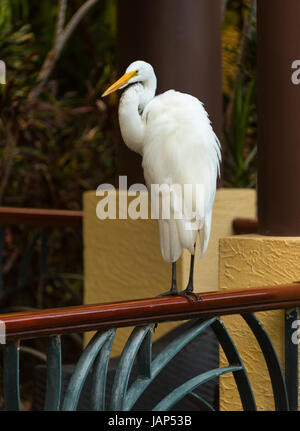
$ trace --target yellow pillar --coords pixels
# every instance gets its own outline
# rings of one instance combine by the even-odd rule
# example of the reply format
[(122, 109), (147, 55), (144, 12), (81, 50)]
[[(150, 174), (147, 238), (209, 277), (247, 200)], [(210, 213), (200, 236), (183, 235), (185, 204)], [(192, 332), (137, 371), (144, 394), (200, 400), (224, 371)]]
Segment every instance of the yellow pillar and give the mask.
[[(300, 280), (300, 237), (270, 237), (255, 235), (228, 236), (220, 240), (219, 253), (219, 290), (226, 290), (285, 284)], [(274, 405), (272, 394), (272, 390), (266, 365), (262, 354), (254, 337), (244, 321), (240, 316), (226, 316), (222, 318), (237, 347), (246, 368), (259, 410), (274, 410)], [(257, 316), (265, 327), (273, 343), (282, 365), (284, 361), (284, 312), (280, 310), (265, 312), (258, 312)], [(232, 375), (221, 376), (220, 383), (220, 410), (241, 410), (242, 408)], [(220, 355), (220, 366), (224, 366), (227, 362), (221, 350)]]

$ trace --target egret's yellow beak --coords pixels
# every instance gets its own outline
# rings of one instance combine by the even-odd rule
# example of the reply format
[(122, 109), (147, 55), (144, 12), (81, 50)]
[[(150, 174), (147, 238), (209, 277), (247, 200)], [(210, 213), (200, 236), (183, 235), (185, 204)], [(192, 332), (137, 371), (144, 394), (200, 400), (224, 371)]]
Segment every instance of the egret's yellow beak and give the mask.
[(126, 73), (123, 76), (112, 85), (103, 93), (101, 97), (104, 97), (117, 90), (121, 87), (127, 84), (127, 83), (132, 77), (137, 75), (137, 71), (132, 72)]

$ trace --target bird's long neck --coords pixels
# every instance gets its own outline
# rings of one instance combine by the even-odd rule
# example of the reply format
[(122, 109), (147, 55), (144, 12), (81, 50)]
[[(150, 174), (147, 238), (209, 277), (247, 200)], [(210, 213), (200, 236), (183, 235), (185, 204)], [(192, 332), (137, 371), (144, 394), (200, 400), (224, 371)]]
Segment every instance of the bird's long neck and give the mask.
[(154, 97), (156, 89), (156, 78), (154, 77), (142, 83), (137, 83), (131, 86), (123, 92), (119, 106), (119, 120), (122, 137), (126, 145), (132, 150), (143, 156), (143, 147), (145, 132), (145, 123), (142, 118), (142, 114), (146, 106)]

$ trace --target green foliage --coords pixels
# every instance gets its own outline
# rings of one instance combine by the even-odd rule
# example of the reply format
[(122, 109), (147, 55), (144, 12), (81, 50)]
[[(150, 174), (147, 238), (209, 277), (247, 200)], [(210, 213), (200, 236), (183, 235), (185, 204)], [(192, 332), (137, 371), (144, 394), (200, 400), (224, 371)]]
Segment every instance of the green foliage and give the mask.
[[(6, 205), (77, 209), (81, 207), (82, 193), (86, 190), (96, 188), (101, 182), (113, 181), (115, 168), (114, 155), (117, 130), (109, 112), (114, 108), (104, 104), (99, 97), (114, 70), (112, 46), (114, 41), (114, 24), (112, 19), (115, 2), (101, 1), (92, 14), (88, 14), (82, 23), (87, 40), (79, 31), (73, 35), (66, 45), (59, 63), (41, 97), (34, 101), (28, 100), (29, 93), (36, 83), (36, 78), (42, 63), (52, 42), (57, 4), (52, 1), (38, 1), (23, 2), (23, 13), (19, 11), (18, 20), (13, 20), (13, 3), (1, 0), (0, 20), (2, 24), (0, 36), (0, 52), (7, 65), (7, 85), (0, 88), (0, 179), (0, 200)], [(94, 44), (89, 49), (93, 51), (93, 56), (88, 53), (86, 47), (91, 39)], [(9, 166), (10, 173), (8, 183), (2, 184)], [(77, 8), (72, 4), (74, 10), (70, 10), (68, 14), (72, 15)], [(29, 16), (22, 22), (24, 14)], [(15, 0), (14, 9), (18, 9)], [(75, 2), (79, 7), (82, 2)]]
[[(253, 187), (256, 183), (256, 161), (257, 145), (251, 139), (250, 124), (253, 119), (254, 107), (253, 109), (255, 90), (255, 81), (252, 79), (246, 87), (246, 89), (241, 81), (237, 81), (234, 96), (234, 111), (232, 133), (230, 134), (225, 131), (226, 140), (228, 153), (225, 162), (225, 170), (227, 167), (228, 185), (239, 187)], [(243, 89), (245, 92), (243, 95)]]
[(224, 134), (225, 139), (224, 176), (224, 184), (231, 187), (256, 187), (256, 181), (257, 125), (256, 102), (256, 17), (254, 9), (255, 1), (251, 0), (242, 2), (237, 2), (233, 0), (228, 4), (231, 21), (226, 22), (229, 25), (239, 26), (240, 36), (239, 42), (237, 46), (223, 47), (236, 55), (238, 63), (230, 97), (225, 99), (225, 111)]
[(11, 70), (15, 70), (19, 68), (29, 53), (29, 45), (33, 40), (34, 36), (30, 29), (30, 25), (26, 23), (22, 23), (16, 27), (13, 23), (13, 4), (8, 0), (0, 0), (0, 47), (1, 59), (4, 59), (8, 69), (8, 73)]

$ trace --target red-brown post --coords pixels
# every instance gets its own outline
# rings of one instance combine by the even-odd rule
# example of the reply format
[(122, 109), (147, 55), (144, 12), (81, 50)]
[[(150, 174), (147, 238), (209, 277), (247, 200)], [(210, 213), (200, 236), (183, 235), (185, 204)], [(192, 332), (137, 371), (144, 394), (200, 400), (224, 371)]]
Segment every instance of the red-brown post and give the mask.
[[(118, 68), (121, 74), (131, 62), (137, 60), (144, 60), (150, 62), (154, 67), (158, 80), (158, 92), (174, 89), (192, 94), (203, 101), (212, 121), (215, 130), (218, 136), (221, 136), (222, 126), (222, 84), (221, 61), (221, 0), (161, 0), (157, 1), (143, 0), (120, 0), (118, 4)], [(128, 185), (143, 180), (140, 157), (129, 151), (122, 142), (119, 148), (118, 162), (119, 164), (118, 175), (128, 175)]]
[(263, 235), (286, 236), (300, 236), (300, 79), (300, 0), (274, 0), (270, 1), (258, 0), (258, 120), (259, 124), (258, 178), (258, 211), (259, 233)]

